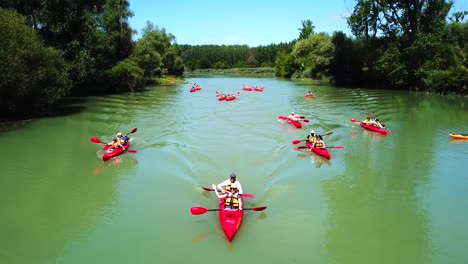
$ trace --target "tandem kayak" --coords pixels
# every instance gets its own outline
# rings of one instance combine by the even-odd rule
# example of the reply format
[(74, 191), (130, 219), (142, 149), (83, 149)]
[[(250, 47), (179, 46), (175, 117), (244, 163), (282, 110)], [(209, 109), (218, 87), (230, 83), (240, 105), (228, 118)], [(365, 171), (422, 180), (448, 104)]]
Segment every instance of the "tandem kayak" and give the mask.
[(468, 134), (449, 134), (450, 137), (454, 139), (468, 139)]
[[(130, 142), (129, 140), (125, 146), (124, 144), (125, 148), (126, 149), (121, 148), (111, 149), (112, 148), (107, 149), (106, 153), (102, 156), (103, 161), (106, 161), (112, 158), (120, 155), (126, 150), (130, 147)], [(106, 146), (103, 147), (103, 148), (104, 149)]]
[(229, 211), (231, 210), (224, 210), (224, 204), (225, 200), (223, 197), (220, 201), (219, 210), (220, 208), (219, 215), (220, 223), (223, 230), (229, 243), (231, 243), (239, 229), (241, 225), (243, 217), (243, 210)]
[(331, 159), (329, 158), (331, 157), (329, 152), (328, 149), (324, 148), (318, 148), (312, 147), (312, 143), (308, 142), (306, 142), (307, 147), (311, 148), (311, 151), (318, 155), (323, 157), (327, 159)]
[(368, 125), (362, 122), (360, 123), (361, 127), (362, 127), (366, 129), (371, 131), (380, 133), (384, 135), (386, 135), (390, 132), (388, 130), (371, 125)]

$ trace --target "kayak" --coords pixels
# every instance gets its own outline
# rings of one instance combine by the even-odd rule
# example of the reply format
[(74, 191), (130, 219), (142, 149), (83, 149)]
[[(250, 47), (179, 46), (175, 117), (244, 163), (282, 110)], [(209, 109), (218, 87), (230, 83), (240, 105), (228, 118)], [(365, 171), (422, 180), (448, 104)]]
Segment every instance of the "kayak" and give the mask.
[(231, 101), (236, 99), (236, 97), (234, 96), (230, 97), (226, 97), (225, 100), (227, 101)]
[(190, 92), (195, 92), (198, 91), (203, 89), (200, 87), (196, 87), (198, 88), (194, 88), (190, 89)]
[(312, 147), (312, 143), (308, 142), (306, 142), (307, 147), (311, 148), (311, 151), (318, 155), (319, 155), (327, 159), (331, 159), (329, 158), (331, 157), (329, 152), (328, 149), (324, 148), (318, 148)]
[[(114, 149), (110, 149), (112, 148), (107, 149), (106, 153), (102, 156), (103, 161), (106, 161), (112, 158), (120, 155), (126, 150), (130, 147), (130, 141), (128, 141), (126, 145), (123, 146), (127, 147), (124, 149), (120, 148)], [(106, 146), (103, 147), (103, 148), (104, 149)]]
[(314, 98), (314, 96), (312, 95), (305, 95), (304, 98)]
[(258, 88), (254, 88), (254, 91), (259, 92), (263, 92), (264, 88), (265, 87), (260, 87)]
[(218, 100), (220, 101), (225, 100), (226, 100), (226, 96), (219, 96)]
[(362, 127), (366, 129), (371, 131), (380, 133), (384, 135), (386, 135), (390, 132), (388, 130), (371, 125), (368, 125), (362, 122), (360, 123), (361, 127)]
[(243, 217), (243, 210), (238, 210), (234, 211), (224, 210), (224, 206), (225, 198), (221, 198), (220, 201), (219, 210), (220, 208), (219, 215), (220, 223), (223, 230), (229, 243), (231, 243), (240, 227)]
[(293, 126), (295, 126), (297, 128), (302, 128), (302, 123), (298, 121), (293, 121), (295, 120), (288, 119), (288, 120), (287, 122)]
[(253, 88), (249, 87), (245, 87), (241, 90), (248, 91), (253, 91)]
[(449, 134), (450, 137), (454, 139), (468, 139), (468, 134)]

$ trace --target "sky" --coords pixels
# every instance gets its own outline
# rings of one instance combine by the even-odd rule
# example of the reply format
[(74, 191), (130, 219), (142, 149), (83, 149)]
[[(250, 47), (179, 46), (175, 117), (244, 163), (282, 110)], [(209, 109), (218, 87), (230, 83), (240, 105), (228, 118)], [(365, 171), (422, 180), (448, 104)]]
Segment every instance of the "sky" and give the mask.
[[(202, 45), (206, 44), (225, 45), (245, 44), (254, 47), (261, 45), (277, 44), (281, 42), (288, 42), (299, 37), (299, 28), (302, 28), (302, 21), (310, 19), (315, 27), (314, 32), (325, 32), (331, 34), (335, 31), (342, 31), (351, 37), (351, 32), (345, 19), (352, 13), (356, 0), (235, 0), (231, 1), (217, 0), (129, 0), (134, 16), (129, 19), (130, 26), (140, 33), (148, 21), (174, 35), (178, 44)], [(455, 7), (456, 11), (468, 10), (468, 0), (455, 0)], [(138, 34), (134, 37), (138, 39), (142, 36)]]

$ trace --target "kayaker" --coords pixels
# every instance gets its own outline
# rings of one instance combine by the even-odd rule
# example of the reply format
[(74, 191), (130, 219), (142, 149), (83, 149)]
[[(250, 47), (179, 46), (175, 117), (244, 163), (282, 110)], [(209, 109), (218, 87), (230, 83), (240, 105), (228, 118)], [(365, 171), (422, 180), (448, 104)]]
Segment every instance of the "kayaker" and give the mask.
[(127, 144), (127, 143), (129, 139), (126, 134), (124, 137), (123, 134), (120, 132), (118, 132), (116, 136), (118, 140), (122, 146), (126, 144)]
[(244, 194), (243, 193), (242, 187), (240, 182), (236, 179), (237, 177), (235, 173), (231, 173), (230, 176), (230, 178), (218, 184), (216, 187), (221, 190), (223, 194), (227, 191), (230, 191), (232, 185), (238, 189), (240, 195)]
[(384, 128), (384, 126), (380, 123), (379, 119), (375, 119), (373, 123), (374, 125), (375, 126), (380, 128)]
[(367, 124), (365, 125), (369, 125), (373, 124), (373, 120), (370, 119), (372, 118), (368, 116), (365, 120), (364, 120), (361, 122)]
[(289, 119), (293, 121), (298, 121), (300, 120), (298, 114), (297, 116), (294, 112), (290, 112), (292, 113), (288, 116), (288, 120)]
[(324, 143), (323, 139), (321, 135), (318, 135), (316, 140), (314, 144), (314, 147), (317, 148), (326, 148), (325, 141)]
[(314, 130), (311, 130), (309, 135), (307, 135), (307, 139), (310, 143), (314, 143), (316, 140), (317, 135), (315, 134)]
[(214, 184), (212, 184), (213, 189), (214, 189), (216, 194), (219, 199), (224, 198), (226, 198), (224, 202), (224, 210), (242, 210), (243, 206), (242, 205), (242, 201), (241, 196), (238, 189), (235, 185), (235, 184), (231, 185), (230, 192), (228, 192), (224, 194), (219, 194), (216, 187), (218, 187)]
[(118, 138), (114, 138), (112, 142), (108, 143), (107, 145), (111, 146), (110, 147), (115, 149), (120, 147), (123, 148), (125, 147), (119, 142)]
[(313, 96), (313, 95), (310, 90), (306, 95), (309, 96)]

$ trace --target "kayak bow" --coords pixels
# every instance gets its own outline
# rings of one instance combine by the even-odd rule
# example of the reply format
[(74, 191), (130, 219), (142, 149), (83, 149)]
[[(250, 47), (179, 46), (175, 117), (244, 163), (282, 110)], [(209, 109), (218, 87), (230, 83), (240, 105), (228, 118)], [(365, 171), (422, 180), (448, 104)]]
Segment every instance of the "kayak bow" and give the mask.
[(243, 210), (229, 211), (231, 210), (224, 210), (224, 206), (225, 198), (221, 198), (220, 201), (219, 210), (220, 208), (219, 214), (219, 218), (221, 226), (226, 236), (228, 242), (231, 243), (239, 229), (241, 225), (243, 217)]

